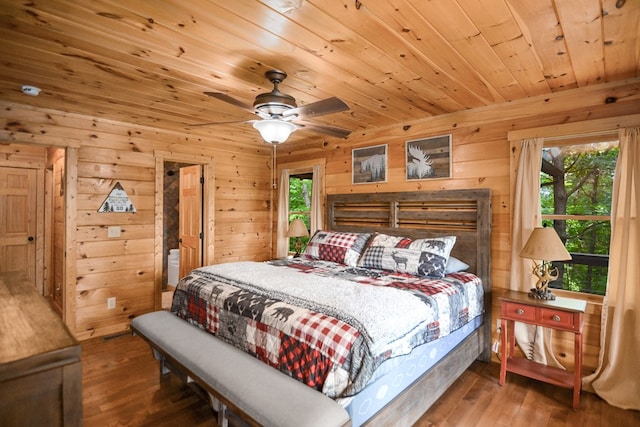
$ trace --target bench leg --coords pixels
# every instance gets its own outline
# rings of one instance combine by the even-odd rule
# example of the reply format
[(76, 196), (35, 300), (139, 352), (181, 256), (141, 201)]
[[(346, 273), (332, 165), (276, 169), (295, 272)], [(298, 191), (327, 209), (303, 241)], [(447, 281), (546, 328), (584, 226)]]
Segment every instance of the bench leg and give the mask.
[(160, 373), (161, 377), (169, 373), (170, 369), (166, 366), (166, 358), (159, 352), (155, 349), (152, 348), (152, 351), (154, 359), (159, 361), (160, 363)]
[(210, 403), (213, 409), (217, 414), (217, 425), (220, 427), (228, 427), (227, 411), (227, 407), (212, 395), (213, 394), (208, 393), (209, 397)]

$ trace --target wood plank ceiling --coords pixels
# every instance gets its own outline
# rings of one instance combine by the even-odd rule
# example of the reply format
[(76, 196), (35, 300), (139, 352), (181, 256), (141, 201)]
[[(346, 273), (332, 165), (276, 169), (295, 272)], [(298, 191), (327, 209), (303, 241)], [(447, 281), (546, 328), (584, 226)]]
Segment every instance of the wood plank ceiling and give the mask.
[[(235, 0), (231, 1), (173, 0), (51, 0), (33, 1), (1, 0), (0, 9), (0, 100), (183, 131), (188, 125), (206, 122), (246, 121), (257, 117), (241, 109), (202, 94), (206, 91), (220, 91), (250, 105), (257, 94), (272, 90), (263, 72), (277, 67), (290, 75), (279, 87), (302, 105), (337, 95), (351, 107), (349, 111), (314, 118), (314, 122), (330, 124), (355, 131), (401, 123), (415, 119), (606, 82), (640, 76), (640, 0), (332, 0)], [(255, 131), (246, 123), (192, 128), (194, 132), (237, 132), (255, 141)], [(39, 97), (26, 96), (20, 90), (23, 83), (43, 89)], [(304, 130), (294, 133), (293, 141), (318, 135)]]

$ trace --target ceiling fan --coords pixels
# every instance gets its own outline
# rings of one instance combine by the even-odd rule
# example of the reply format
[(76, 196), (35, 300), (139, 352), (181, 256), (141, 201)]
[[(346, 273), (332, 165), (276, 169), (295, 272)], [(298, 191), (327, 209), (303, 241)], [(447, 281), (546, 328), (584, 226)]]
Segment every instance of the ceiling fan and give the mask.
[[(268, 70), (265, 75), (273, 85), (273, 91), (260, 94), (256, 97), (252, 106), (221, 92), (203, 92), (207, 95), (243, 109), (259, 116), (262, 120), (248, 121), (258, 130), (265, 141), (274, 144), (282, 143), (299, 127), (332, 136), (343, 138), (347, 137), (352, 131), (346, 129), (324, 124), (319, 124), (306, 121), (306, 119), (323, 115), (349, 110), (348, 105), (338, 98), (333, 97), (298, 107), (293, 97), (279, 91), (278, 86), (288, 76), (285, 72), (278, 70)], [(217, 123), (207, 123), (201, 125), (208, 125)]]

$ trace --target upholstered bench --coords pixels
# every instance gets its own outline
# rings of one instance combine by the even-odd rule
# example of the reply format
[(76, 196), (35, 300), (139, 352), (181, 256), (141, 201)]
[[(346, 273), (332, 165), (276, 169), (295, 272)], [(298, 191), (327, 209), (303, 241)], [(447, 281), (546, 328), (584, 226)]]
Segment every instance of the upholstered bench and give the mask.
[(148, 342), (161, 362), (161, 373), (165, 372), (165, 361), (175, 366), (198, 384), (220, 403), (218, 409), (218, 425), (227, 426), (227, 408), (249, 425), (284, 427), (308, 427), (350, 426), (351, 422), (345, 409), (325, 395), (293, 379), (247, 354), (199, 329), (167, 311), (157, 311), (134, 318), (131, 323), (132, 330)]

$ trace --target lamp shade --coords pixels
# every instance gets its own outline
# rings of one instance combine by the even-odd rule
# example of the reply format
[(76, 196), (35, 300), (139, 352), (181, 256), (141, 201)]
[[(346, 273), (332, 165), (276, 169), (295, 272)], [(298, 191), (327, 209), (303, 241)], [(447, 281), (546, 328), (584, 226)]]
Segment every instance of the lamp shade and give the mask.
[(293, 132), (297, 129), (296, 125), (290, 122), (274, 119), (267, 119), (258, 121), (253, 124), (253, 127), (258, 130), (263, 140), (269, 143), (277, 144), (285, 142), (291, 134)]
[(567, 251), (564, 245), (553, 227), (537, 227), (532, 232), (528, 240), (520, 253), (520, 257), (537, 260), (548, 261), (563, 261), (573, 259)]
[(287, 233), (287, 237), (308, 237), (309, 233), (305, 224), (301, 219), (297, 218), (290, 223)]

